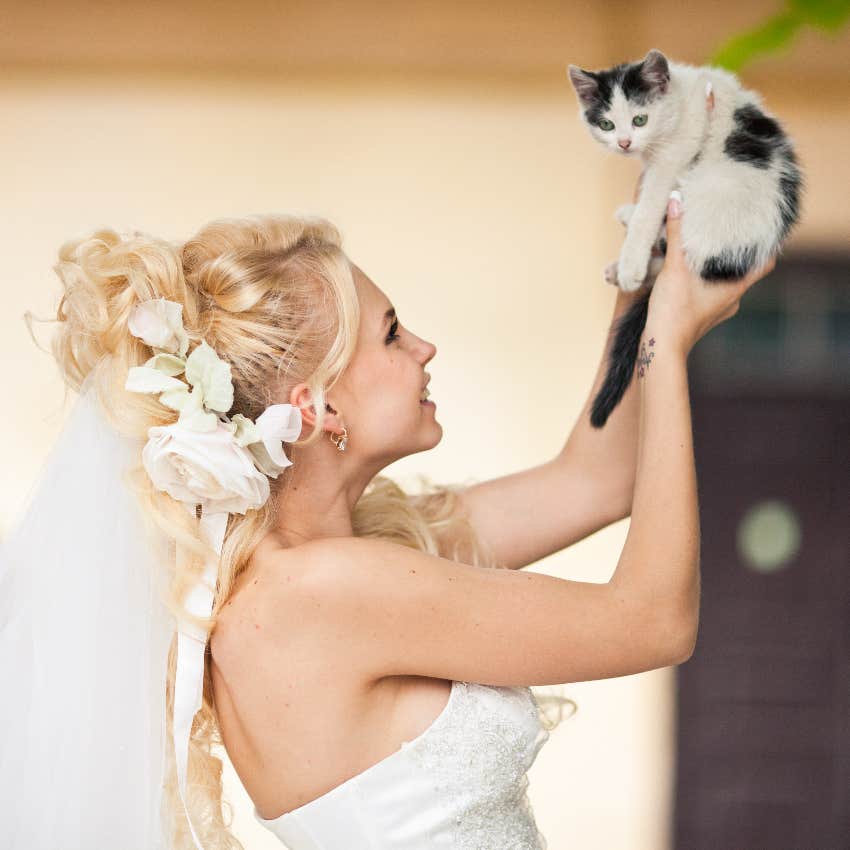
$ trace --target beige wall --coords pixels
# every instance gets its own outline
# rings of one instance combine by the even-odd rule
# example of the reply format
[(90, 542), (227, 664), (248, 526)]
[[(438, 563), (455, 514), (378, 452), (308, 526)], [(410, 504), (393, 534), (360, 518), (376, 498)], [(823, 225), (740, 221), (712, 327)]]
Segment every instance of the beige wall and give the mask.
[[(60, 242), (100, 226), (141, 229), (179, 240), (213, 217), (267, 211), (324, 213), (341, 228), (349, 254), (391, 297), (405, 323), (437, 345), (430, 386), (445, 437), (434, 451), (400, 460), (387, 471), (410, 485), (420, 471), (439, 481), (479, 480), (537, 464), (559, 451), (586, 397), (600, 354), (615, 293), (601, 281), (601, 268), (616, 252), (620, 232), (610, 213), (631, 191), (635, 164), (603, 157), (579, 125), (573, 93), (555, 62), (564, 43), (563, 60), (590, 64), (639, 55), (648, 47), (682, 44), (682, 59), (700, 59), (702, 29), (724, 29), (713, 16), (704, 28), (684, 26), (678, 8), (656, 2), (624, 21), (575, 5), (567, 17), (542, 3), (511, 23), (471, 3), (457, 29), (443, 8), (444, 68), (433, 70), (438, 22), (395, 34), (411, 51), (388, 47), (393, 37), (372, 7), (371, 26), (340, 26), (299, 55), (299, 71), (275, 64), (274, 39), (259, 39), (256, 54), (237, 36), (213, 68), (204, 64), (218, 39), (215, 15), (206, 19), (214, 37), (190, 39), (193, 65), (179, 61), (173, 28), (160, 21), (162, 40), (128, 39), (121, 54), (102, 48), (114, 42), (93, 39), (82, 52), (79, 16), (58, 5), (39, 39), (31, 6), (21, 9), (19, 38), (0, 37), (0, 94), (3, 269), (0, 347), (8, 401), (0, 432), (4, 487), (0, 496), (0, 535), (10, 528), (66, 411), (51, 359), (33, 347), (20, 316), (27, 307), (47, 315), (59, 289), (50, 268)], [(675, 671), (663, 670), (606, 681), (568, 685), (565, 692), (579, 702), (579, 713), (553, 734), (530, 774), (532, 803), (551, 848), (654, 850), (668, 847)], [(794, 86), (787, 71), (755, 77), (798, 141), (809, 180), (806, 216), (795, 243), (834, 244), (846, 233), (850, 106), (845, 78), (823, 71), (822, 55), (804, 64), (807, 86)], [(623, 521), (533, 568), (573, 579), (605, 581), (613, 571), (629, 524)], [(280, 845), (250, 818), (250, 803), (231, 772), (227, 788), (236, 808), (236, 831), (251, 849)], [(475, 17), (491, 21), (471, 55), (458, 32), (473, 40)], [(745, 7), (727, 5), (730, 18), (740, 23)], [(145, 64), (145, 43), (161, 52)], [(535, 32), (542, 47), (535, 65)]]

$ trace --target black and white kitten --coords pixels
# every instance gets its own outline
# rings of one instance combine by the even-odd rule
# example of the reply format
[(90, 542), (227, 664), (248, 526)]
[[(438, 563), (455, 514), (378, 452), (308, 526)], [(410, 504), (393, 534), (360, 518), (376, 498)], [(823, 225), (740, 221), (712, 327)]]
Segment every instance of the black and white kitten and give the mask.
[[(759, 95), (742, 87), (735, 75), (718, 68), (669, 62), (661, 52), (652, 49), (642, 61), (593, 72), (569, 65), (569, 76), (580, 100), (581, 114), (593, 137), (610, 151), (641, 158), (644, 168), (638, 203), (618, 208), (617, 218), (628, 228), (618, 262), (606, 269), (606, 279), (628, 293), (653, 280), (662, 266), (665, 247), (663, 224), (670, 191), (678, 189), (683, 198), (682, 245), (691, 268), (709, 283), (738, 279), (776, 254), (799, 216), (802, 179), (793, 146), (778, 122), (763, 111)], [(605, 380), (592, 406), (591, 424), (601, 428), (632, 380), (640, 337), (645, 327), (649, 292), (620, 318)], [(714, 109), (706, 110), (707, 84), (715, 97)]]

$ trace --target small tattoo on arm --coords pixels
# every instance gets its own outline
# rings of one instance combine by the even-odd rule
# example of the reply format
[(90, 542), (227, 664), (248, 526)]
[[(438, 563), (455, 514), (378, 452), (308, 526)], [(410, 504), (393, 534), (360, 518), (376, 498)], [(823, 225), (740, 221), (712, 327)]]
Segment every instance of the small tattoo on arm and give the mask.
[[(647, 354), (646, 344), (642, 344), (637, 363), (639, 367), (638, 373), (639, 377), (644, 377), (645, 372), (654, 356), (654, 351)], [(654, 337), (651, 337), (648, 344), (651, 348), (656, 343)]]

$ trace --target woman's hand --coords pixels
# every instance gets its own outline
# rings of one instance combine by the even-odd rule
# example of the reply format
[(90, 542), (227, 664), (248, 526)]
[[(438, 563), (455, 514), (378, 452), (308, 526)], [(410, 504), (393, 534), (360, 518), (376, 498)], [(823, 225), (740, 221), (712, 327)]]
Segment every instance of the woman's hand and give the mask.
[(675, 192), (668, 203), (667, 218), (667, 251), (664, 265), (651, 290), (648, 312), (647, 326), (664, 327), (686, 354), (709, 330), (737, 313), (743, 293), (757, 281), (769, 273), (775, 267), (775, 259), (771, 259), (762, 267), (751, 272), (739, 281), (706, 282), (689, 268), (681, 246), (681, 201)]

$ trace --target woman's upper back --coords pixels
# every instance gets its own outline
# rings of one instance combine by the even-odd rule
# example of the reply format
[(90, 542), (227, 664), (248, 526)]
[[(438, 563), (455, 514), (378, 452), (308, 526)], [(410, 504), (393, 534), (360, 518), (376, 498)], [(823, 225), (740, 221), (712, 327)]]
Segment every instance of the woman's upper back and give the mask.
[[(397, 815), (430, 805), (442, 831), (458, 826), (446, 813), (461, 802), (454, 791), (445, 799), (423, 800), (422, 787), (430, 787), (438, 760), (448, 779), (460, 770), (473, 785), (469, 755), (482, 748), (489, 752), (487, 779), (478, 789), (485, 797), (501, 790), (483, 809), (479, 798), (465, 800), (470, 812), (495, 817), (488, 807), (510, 804), (512, 829), (534, 837), (533, 819), (525, 814), (524, 775), (542, 741), (537, 706), (528, 689), (488, 686), (417, 675), (395, 675), (371, 679), (355, 654), (347, 653), (338, 636), (323, 634), (314, 624), (328, 622), (314, 613), (323, 601), (307, 592), (297, 547), (286, 551), (260, 549), (222, 612), (211, 643), (213, 685), (222, 736), (229, 755), (256, 808), (258, 818), (294, 847), (322, 847), (327, 845), (294, 843), (299, 829), (321, 812), (320, 821), (328, 823), (328, 805), (337, 811), (337, 829), (346, 820), (345, 807), (361, 803), (363, 783), (368, 781), (374, 795), (382, 787), (392, 797), (394, 787), (413, 809), (393, 808)], [(264, 605), (272, 582), (290, 587), (289, 604), (278, 596), (273, 613)], [(434, 840), (434, 822), (423, 833), (423, 840)], [(445, 757), (467, 758), (463, 768)], [(538, 847), (537, 842), (504, 846)], [(422, 812), (410, 822), (421, 825)], [(418, 754), (418, 768), (408, 759)], [(272, 614), (278, 624), (269, 626)]]

